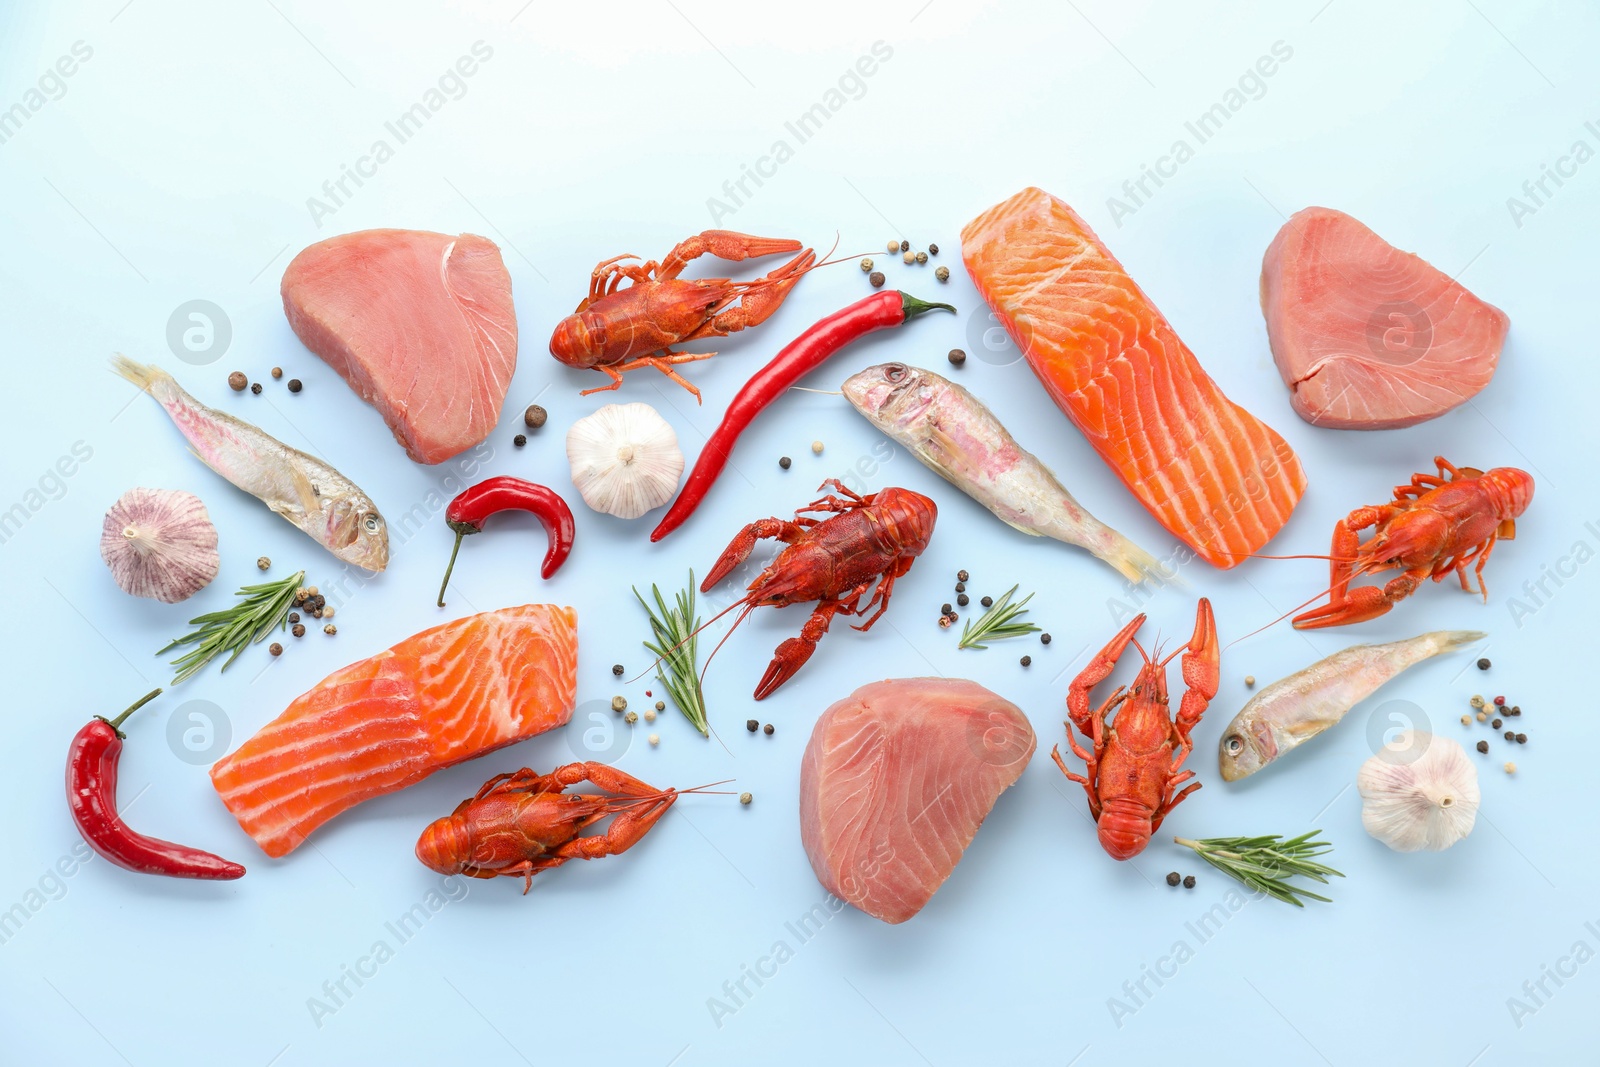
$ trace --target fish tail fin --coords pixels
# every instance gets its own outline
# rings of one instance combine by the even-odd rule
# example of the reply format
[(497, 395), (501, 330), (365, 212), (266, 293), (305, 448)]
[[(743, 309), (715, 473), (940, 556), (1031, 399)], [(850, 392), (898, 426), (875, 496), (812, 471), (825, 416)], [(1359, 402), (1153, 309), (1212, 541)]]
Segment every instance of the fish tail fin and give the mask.
[(163, 383), (172, 381), (171, 375), (164, 370), (153, 365), (139, 363), (120, 353), (115, 353), (111, 360), (111, 366), (114, 372), (155, 397), (157, 387)]
[(1454, 631), (1438, 631), (1430, 635), (1434, 649), (1434, 654), (1441, 654), (1457, 650), (1484, 640), (1488, 637), (1487, 633), (1479, 631), (1456, 630)]
[(1090, 549), (1093, 554), (1113, 567), (1132, 583), (1150, 582), (1154, 585), (1170, 585), (1182, 588), (1184, 584), (1175, 569), (1168, 569), (1152, 555), (1119, 533), (1108, 528), (1110, 536), (1105, 546)]

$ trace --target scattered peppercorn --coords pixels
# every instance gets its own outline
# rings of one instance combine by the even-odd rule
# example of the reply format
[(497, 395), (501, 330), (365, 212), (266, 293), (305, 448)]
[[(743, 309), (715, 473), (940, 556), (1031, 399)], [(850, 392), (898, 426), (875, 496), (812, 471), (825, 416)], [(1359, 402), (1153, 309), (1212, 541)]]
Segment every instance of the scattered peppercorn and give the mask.
[(954, 620), (950, 614), (946, 613), (941, 615), (938, 620), (938, 625), (942, 628), (948, 629), (953, 624)]
[(519, 433), (514, 436), (513, 441), (514, 447), (521, 448), (526, 445), (527, 441), (526, 435)]
[(778, 462), (781, 469), (788, 470), (792, 464), (792, 459), (787, 456), (781, 456)]
[(751, 804), (753, 800), (753, 794), (747, 791), (740, 794), (739, 799), (740, 804), (747, 806)]
[(966, 359), (966, 353), (958, 348), (950, 350), (947, 357), (949, 363), (955, 366), (962, 366)]
[(614, 712), (622, 712), (626, 710), (628, 706), (628, 702), (624, 696), (620, 695), (615, 695), (611, 701), (611, 707)]
[(1505, 773), (1510, 774), (1514, 774), (1517, 768), (1515, 763), (1509, 761), (1504, 764)]
[(1522, 713), (1520, 706), (1512, 706), (1506, 713), (1512, 716), (1520, 716)]
[(1477, 660), (1477, 667), (1481, 670), (1488, 670), (1491, 665), (1491, 661), (1487, 658), (1481, 658)]
[(764, 734), (771, 737), (775, 732), (775, 728), (773, 724), (767, 723), (762, 728)]
[(614, 676), (620, 676), (626, 671), (622, 664), (618, 663), (612, 665), (611, 672)]
[(936, 279), (942, 283), (947, 282), (950, 274), (948, 267), (941, 266), (936, 269), (935, 274)]
[(258, 381), (250, 385), (250, 390), (253, 395), (260, 395), (262, 391), (263, 387)]
[(1471, 721), (1471, 717), (1467, 715), (1463, 715), (1460, 720), (1463, 726), (1469, 725)]
[(1491, 727), (1497, 730), (1501, 728), (1503, 724), (1502, 719), (1496, 718), (1491, 721)]
[(904, 264), (909, 265), (913, 264), (916, 260), (915, 254), (909, 251), (903, 253), (902, 259)]
[(966, 591), (966, 587), (964, 582), (958, 581), (955, 586), (955, 592), (962, 593)]
[(947, 615), (947, 617), (952, 625), (959, 620), (959, 614), (953, 610)]
[(908, 240), (902, 240), (899, 245), (899, 249), (901, 252), (905, 252), (909, 250), (910, 246)]
[(1180, 884), (1181, 878), (1178, 872), (1174, 871), (1168, 873), (1166, 877), (1166, 883), (1170, 886), (1175, 887)]
[(969, 603), (969, 595), (962, 593), (957, 596), (956, 604), (965, 608)]
[(281, 655), (283, 651), (283, 646), (279, 643), (275, 642), (270, 645), (268, 650), (271, 655), (275, 657)]
[(746, 725), (748, 732), (755, 733), (759, 728), (759, 722), (755, 719), (748, 719)]
[(1030, 655), (1023, 655), (1020, 660), (1020, 664), (1024, 667), (1029, 667), (1032, 661)]
[(1052, 636), (1047, 632), (1041, 634), (1040, 638), (1041, 644), (1048, 645), (1052, 642)]
[(1253, 688), (1256, 683), (1256, 678), (1252, 675), (1247, 675), (1243, 681), (1247, 688)]
[(874, 266), (872, 258), (863, 258), (860, 262), (860, 268), (865, 273), (870, 273)]
[(665, 702), (659, 700), (655, 702), (654, 708), (657, 712), (661, 712), (665, 710), (666, 706)]
[(1493, 704), (1497, 707), (1504, 706), (1506, 702), (1505, 697), (1497, 695), (1493, 699)]
[(928, 256), (927, 252), (917, 251), (914, 256), (916, 264), (926, 264), (928, 260)]
[[(644, 717), (647, 722), (654, 722), (657, 716), (657, 712), (652, 708), (647, 708), (644, 713)], [(631, 711), (629, 714), (633, 714)]]
[(928, 246), (928, 254), (936, 256), (939, 250), (937, 244), (933, 243)]
[(1503, 737), (1508, 741), (1515, 741), (1515, 731), (1505, 731)]
[(1486, 711), (1481, 710), (1476, 713), (1477, 722), (1486, 722), (1488, 717)]
[(941, 614), (948, 615), (953, 611), (953, 606), (947, 602), (941, 605)]
[(890, 240), (886, 246), (886, 250), (891, 253), (900, 251), (900, 245), (898, 240)]
[(1487, 753), (1489, 749), (1488, 742), (1480, 740), (1476, 745), (1477, 751), (1481, 753)]
[(328, 623), (323, 627), (323, 631), (326, 635), (333, 636), (337, 634), (337, 627), (333, 623)]
[(287, 383), (287, 388), (290, 393), (298, 394), (303, 388), (301, 380), (297, 379), (290, 379)]
[(1193, 889), (1196, 885), (1196, 878), (1192, 874), (1184, 877), (1182, 883), (1185, 889)]
[(296, 623), (292, 625), (291, 630), (292, 635), (297, 638), (303, 637), (305, 633), (305, 626), (301, 623)]
[(1475, 708), (1482, 708), (1485, 704), (1484, 698), (1480, 695), (1473, 695), (1469, 701), (1470, 705)]
[(869, 276), (869, 283), (875, 288), (881, 288), (885, 282), (885, 275), (880, 271), (872, 271)]
[(824, 450), (824, 444), (819, 440), (814, 440), (811, 445), (811, 449), (814, 454), (821, 454)]
[(636, 712), (629, 710), (624, 716), (624, 721), (630, 725), (635, 724), (638, 720), (638, 716)]
[(283, 375), (283, 371), (281, 367), (274, 366), (270, 372), (271, 376), (274, 380), (281, 379)]
[(259, 570), (265, 571), (269, 569), (271, 565), (270, 557), (265, 556), (260, 556), (256, 562), (256, 564)]
[(969, 572), (964, 569), (958, 571), (957, 576), (957, 580), (963, 583), (967, 582), (970, 578)]
[(548, 412), (540, 405), (532, 404), (525, 410), (524, 417), (525, 425), (532, 429), (539, 429), (547, 422)]
[(1527, 734), (1519, 732), (1515, 734), (1515, 741), (1519, 744), (1527, 744)]
[(300, 622), (301, 618), (298, 612), (290, 612), (288, 616), (288, 621), (291, 623), (295, 623)]
[(655, 733), (651, 733), (648, 737), (648, 743), (653, 746), (658, 746), (660, 741), (659, 735)]
[(335, 616), (335, 609), (331, 606), (320, 608), (320, 616), (325, 618)]
[(993, 597), (986, 596), (980, 599), (980, 605), (986, 609), (992, 606), (993, 602)]
[(239, 371), (234, 371), (229, 374), (227, 379), (229, 387), (234, 391), (241, 392), (248, 386), (248, 380), (246, 375)]

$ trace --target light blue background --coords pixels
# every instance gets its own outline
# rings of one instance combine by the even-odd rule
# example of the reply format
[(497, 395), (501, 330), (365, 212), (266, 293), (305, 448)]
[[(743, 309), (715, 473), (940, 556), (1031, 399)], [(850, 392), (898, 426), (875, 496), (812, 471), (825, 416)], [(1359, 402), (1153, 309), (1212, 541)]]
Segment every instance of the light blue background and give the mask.
[[(0, 947), (0, 1018), (8, 1063), (293, 1064), (479, 1059), (508, 1063), (1419, 1063), (1443, 1065), (1590, 1062), (1600, 965), (1590, 962), (1518, 1021), (1506, 1002), (1595, 933), (1593, 627), (1596, 586), (1594, 266), (1600, 163), (1588, 162), (1519, 226), (1506, 202), (1581, 139), (1597, 149), (1597, 15), (1584, 5), (1478, 0), (1216, 4), (742, 4), (684, 0), (611, 5), (237, 2), (8, 4), (0, 18), (0, 107), (11, 107), (80, 40), (93, 54), (0, 148), (0, 284), (6, 379), (0, 507), (47, 495), (1, 550), (8, 715), (0, 755), (0, 909), (43, 901)], [(1487, 606), (1444, 583), (1361, 629), (1300, 635), (1282, 624), (1231, 649), (1192, 763), (1206, 784), (1166, 825), (1192, 837), (1321, 828), (1336, 845), (1333, 905), (1246, 904), (1202, 942), (1190, 929), (1233, 885), (1162, 838), (1133, 863), (1115, 864), (1097, 849), (1081, 793), (1050, 764), (1068, 679), (1115, 629), (1116, 576), (1079, 551), (1014, 535), (898, 449), (867, 481), (931, 492), (942, 507), (936, 539), (870, 635), (836, 627), (802, 675), (754, 712), (747, 698), (773, 647), (802, 623), (800, 610), (756, 613), (709, 672), (709, 708), (727, 749), (668, 713), (653, 750), (639, 729), (619, 766), (663, 786), (734, 777), (756, 800), (686, 799), (629, 855), (541, 876), (525, 899), (510, 880), (473, 884), (402, 945), (386, 927), (441, 884), (410, 856), (417, 832), (494, 772), (577, 759), (581, 733), (546, 735), (340, 817), (284, 861), (266, 861), (164, 735), (184, 701), (214, 702), (236, 745), (327, 672), (453, 614), (539, 599), (577, 605), (582, 623), (581, 720), (620, 690), (642, 709), (647, 682), (618, 686), (609, 665), (645, 666), (631, 583), (678, 585), (748, 519), (787, 513), (882, 442), (837, 396), (791, 393), (755, 425), (704, 509), (669, 541), (581, 508), (577, 552), (551, 583), (536, 577), (544, 540), (534, 524), (510, 518), (463, 548), (446, 614), (432, 604), (451, 538), (431, 507), (462, 481), (461, 468), (412, 465), (367, 408), (288, 331), (275, 285), (293, 252), (328, 234), (382, 225), (483, 233), (500, 243), (512, 274), (523, 346), (505, 417), (476, 473), (516, 473), (567, 489), (564, 428), (611, 397), (577, 397), (598, 380), (547, 359), (545, 338), (583, 292), (593, 262), (624, 251), (654, 256), (713, 223), (858, 252), (895, 237), (940, 244), (951, 284), (891, 262), (890, 283), (962, 308), (856, 345), (806, 383), (832, 389), (852, 371), (892, 357), (939, 367), (954, 345), (974, 353), (960, 375), (1094, 512), (1161, 556), (1172, 545), (1006, 352), (984, 352), (985, 313), (958, 263), (960, 225), (1025, 184), (1042, 184), (1083, 211), (1230, 395), (1287, 436), (1308, 468), (1311, 487), (1274, 551), (1323, 552), (1334, 520), (1444, 454), (1461, 464), (1524, 466), (1540, 486), (1517, 539), (1494, 553)], [(370, 491), (393, 521), (421, 503), (422, 530), (396, 539), (389, 573), (339, 594), (338, 637), (313, 633), (272, 662), (261, 648), (164, 696), (130, 723), (121, 793), (136, 826), (244, 860), (250, 876), (225, 886), (136, 877), (95, 859), (59, 883), (47, 875), (78, 841), (61, 799), (61, 757), (75, 729), (169, 678), (153, 651), (256, 574), (257, 555), (336, 587), (333, 559), (192, 460), (160, 410), (104, 369), (113, 350), (162, 364), (198, 395), (326, 458)], [(977, 678), (1027, 709), (1041, 750), (924, 913), (896, 928), (846, 909), (803, 944), (786, 927), (825, 899), (797, 840), (797, 768), (813, 720), (864, 681), (933, 671)], [(1287, 214), (1311, 203), (1343, 208), (1508, 311), (1514, 325), (1496, 379), (1470, 406), (1410, 430), (1368, 434), (1314, 430), (1291, 414), (1255, 304), (1260, 256)], [(1472, 653), (1418, 667), (1293, 759), (1237, 787), (1219, 781), (1211, 754), (1252, 673), (1263, 685), (1357, 639), (1392, 639), (1443, 626), (1488, 629), (1492, 673), (1469, 670)], [(1417, 720), (1469, 743), (1489, 732), (1456, 723), (1472, 692), (1520, 702), (1529, 744), (1481, 758), (1483, 810), (1473, 836), (1444, 855), (1395, 855), (1362, 832), (1353, 776), (1386, 726)], [(221, 533), (223, 572), (192, 602), (170, 607), (121, 595), (96, 555), (101, 513), (133, 485), (185, 488), (204, 498)], [(805, 325), (867, 291), (853, 264), (808, 277), (774, 318), (689, 370), (707, 403), (640, 373), (614, 398), (658, 405), (693, 457), (738, 384)], [(1213, 597), (1225, 641), (1258, 627), (1323, 587), (1322, 564), (1257, 560), (1229, 573), (1187, 566), (1188, 590), (1154, 595), (1148, 634), (1187, 635), (1196, 593)], [(1021, 582), (1054, 639), (959, 653), (933, 620), (962, 566), (979, 594)], [(320, 228), (305, 206), (480, 39), (493, 57)], [(1139, 211), (1114, 223), (1107, 203), (1280, 40), (1293, 56)], [(191, 298), (223, 307), (234, 335), (221, 360), (195, 368), (167, 349), (167, 317)], [(803, 145), (786, 129), (879, 42), (893, 51)], [(707, 1005), (782, 939), (794, 954), (719, 1027)], [(315, 1020), (307, 1003), (384, 939), (395, 953), (331, 1015)], [(1183, 940), (1194, 956), (1121, 1020), (1107, 1004)], [(303, 394), (230, 395), (225, 373), (279, 366), (306, 382)], [(707, 201), (758, 164), (769, 176), (717, 219)], [(517, 412), (538, 396), (552, 423), (517, 452)], [(59, 484), (45, 476), (79, 442), (93, 454)], [(1171, 868), (1199, 875), (1188, 893), (1161, 883)], [(777, 724), (774, 738), (744, 733), (748, 714)], [(761, 161), (781, 138), (793, 151), (778, 167)]]

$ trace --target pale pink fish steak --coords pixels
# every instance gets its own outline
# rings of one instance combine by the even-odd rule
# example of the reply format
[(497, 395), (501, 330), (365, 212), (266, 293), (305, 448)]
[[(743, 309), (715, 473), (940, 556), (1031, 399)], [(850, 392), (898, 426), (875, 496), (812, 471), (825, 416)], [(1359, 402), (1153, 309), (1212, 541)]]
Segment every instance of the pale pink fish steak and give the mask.
[(440, 463), (483, 441), (497, 423), (517, 360), (517, 330), (509, 276), (497, 246), (484, 237), (380, 228), (342, 235), (308, 246), (287, 266), (281, 286), (284, 309), (295, 334), (379, 412), (411, 459), (428, 464)]
[(868, 684), (827, 709), (817, 721), (802, 761), (800, 788), (801, 838), (815, 874), (830, 894), (885, 922), (899, 924), (917, 914), (950, 875), (1001, 793), (1017, 781), (1037, 745), (1033, 729), (1019, 707), (972, 681), (939, 678), (891, 679)]
[(1418, 256), (1398, 250), (1353, 217), (1329, 208), (1309, 207), (1289, 218), (1265, 253), (1261, 281), (1261, 300), (1273, 357), (1290, 392), (1293, 409), (1312, 426), (1342, 429), (1380, 429), (1406, 427), (1442, 415), (1473, 397), (1491, 381), (1509, 326), (1509, 318)]

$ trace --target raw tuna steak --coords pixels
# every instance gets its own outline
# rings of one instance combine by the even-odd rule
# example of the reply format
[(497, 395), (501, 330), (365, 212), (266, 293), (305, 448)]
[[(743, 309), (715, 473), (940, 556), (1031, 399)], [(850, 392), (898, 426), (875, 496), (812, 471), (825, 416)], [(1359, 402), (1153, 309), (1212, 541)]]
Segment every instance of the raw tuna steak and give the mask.
[(800, 789), (801, 837), (816, 876), (830, 893), (886, 923), (902, 923), (917, 913), (951, 873), (1001, 793), (1018, 779), (1037, 745), (1031, 725), (1017, 706), (972, 681), (937, 678), (892, 679), (865, 685), (826, 710), (816, 724), (802, 761)]
[(1417, 256), (1396, 249), (1350, 215), (1331, 209), (1313, 206), (1296, 213), (1279, 232), (1265, 254), (1261, 282), (1261, 300), (1272, 351), (1296, 412), (1307, 422), (1320, 427), (1367, 430), (1406, 427), (1444, 414), (1477, 394), (1492, 378), (1509, 325), (1508, 317)]
[(287, 267), (280, 286), (286, 314), (296, 335), (378, 411), (412, 460), (436, 465), (483, 441), (496, 424), (516, 364), (517, 332), (509, 278), (497, 246), (484, 237), (381, 228), (342, 235), (306, 247)]

